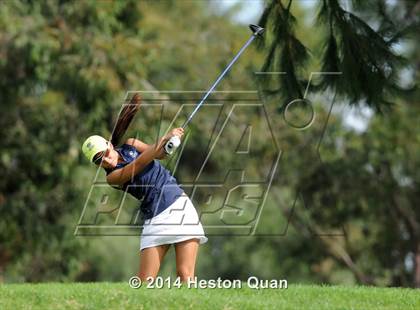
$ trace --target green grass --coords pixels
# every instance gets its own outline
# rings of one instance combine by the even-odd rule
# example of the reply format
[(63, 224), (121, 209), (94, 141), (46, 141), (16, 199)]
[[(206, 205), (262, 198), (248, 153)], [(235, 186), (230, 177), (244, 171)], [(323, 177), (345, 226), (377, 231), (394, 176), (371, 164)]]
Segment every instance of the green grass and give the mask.
[(131, 289), (126, 283), (71, 283), (67, 284), (49, 283), (47, 284), (6, 284), (0, 285), (0, 309), (159, 309), (293, 309), (420, 309), (420, 290), (409, 289), (339, 286), (291, 285), (286, 289), (264, 289), (256, 290), (248, 288), (245, 283), (241, 289), (190, 289), (186, 287), (179, 288), (149, 289), (143, 287), (139, 289)]

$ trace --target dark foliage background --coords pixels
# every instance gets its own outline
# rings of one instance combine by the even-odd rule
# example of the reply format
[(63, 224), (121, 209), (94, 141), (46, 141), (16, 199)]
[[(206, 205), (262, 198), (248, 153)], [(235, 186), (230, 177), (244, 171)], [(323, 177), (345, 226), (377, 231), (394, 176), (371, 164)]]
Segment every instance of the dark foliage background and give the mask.
[[(222, 236), (209, 235), (209, 242), (200, 248), (197, 269), (198, 277), (241, 279), (254, 275), (263, 278), (285, 278), (292, 282), (365, 284), (420, 287), (420, 141), (418, 77), (419, 60), (418, 37), (420, 1), (353, 1), (321, 0), (313, 7), (296, 0), (268, 0), (259, 23), (267, 28), (265, 40), (247, 50), (220, 87), (223, 91), (259, 89), (267, 116), (260, 110), (237, 112), (231, 126), (224, 131), (215, 153), (210, 158), (203, 176), (206, 180), (223, 180), (227, 168), (243, 168), (248, 179), (260, 180), (280, 150), (282, 156), (269, 189), (255, 235), (238, 237), (229, 231)], [(137, 272), (139, 237), (76, 237), (74, 233), (97, 171), (81, 156), (81, 142), (91, 134), (109, 135), (128, 90), (205, 90), (249, 35), (245, 27), (231, 21), (234, 10), (221, 14), (216, 3), (201, 1), (5, 1), (0, 3), (0, 168), (3, 174), (0, 180), (0, 282), (77, 281), (124, 281)], [(126, 137), (137, 136), (149, 144), (169, 125), (178, 108), (192, 94), (162, 93), (144, 98), (151, 108), (142, 108)], [(192, 125), (185, 156), (175, 172), (180, 183), (193, 180), (206, 153), (216, 112), (204, 109)], [(304, 130), (290, 124), (301, 124), (308, 116), (308, 105), (296, 105), (286, 111), (285, 106), (293, 100), (307, 98), (315, 120)], [(253, 128), (251, 153), (234, 152), (250, 124)], [(176, 275), (173, 249), (162, 268), (162, 275)], [(226, 116), (233, 93), (215, 93), (212, 98), (227, 106), (221, 113)], [(161, 120), (152, 103), (164, 103), (163, 125), (159, 133), (155, 126)], [(105, 189), (112, 202), (119, 194), (109, 186)], [(264, 74), (254, 75), (254, 71), (283, 71), (281, 75)], [(338, 75), (311, 75), (311, 72), (342, 72)], [(196, 201), (197, 210), (204, 211), (210, 207)], [(221, 203), (223, 196), (218, 192), (212, 203)], [(135, 212), (135, 201), (130, 201), (128, 212)], [(103, 219), (115, 219), (116, 213), (111, 212)], [(168, 160), (163, 163), (172, 169), (175, 162)], [(244, 207), (247, 215), (247, 204), (239, 201), (237, 207)]]

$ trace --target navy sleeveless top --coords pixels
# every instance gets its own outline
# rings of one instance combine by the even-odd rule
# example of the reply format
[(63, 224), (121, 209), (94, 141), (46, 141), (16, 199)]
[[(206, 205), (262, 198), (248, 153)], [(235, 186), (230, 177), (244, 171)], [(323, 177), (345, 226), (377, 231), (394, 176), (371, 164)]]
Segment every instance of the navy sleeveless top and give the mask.
[[(149, 219), (157, 215), (162, 212), (183, 195), (183, 191), (177, 183), (176, 179), (171, 175), (169, 171), (162, 166), (157, 160), (153, 160), (141, 171), (130, 180), (124, 184), (120, 190), (126, 191), (139, 200), (143, 199), (140, 208), (143, 219)], [(134, 146), (127, 144), (123, 144), (122, 146), (114, 149), (122, 156), (124, 162), (117, 164), (115, 168), (109, 169), (105, 169), (107, 175), (113, 171), (123, 167), (135, 159), (141, 154)]]

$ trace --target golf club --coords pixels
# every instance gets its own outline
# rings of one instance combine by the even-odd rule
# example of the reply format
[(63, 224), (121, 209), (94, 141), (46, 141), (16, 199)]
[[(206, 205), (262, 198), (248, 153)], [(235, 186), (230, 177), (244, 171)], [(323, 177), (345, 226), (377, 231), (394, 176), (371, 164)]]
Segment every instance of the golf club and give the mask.
[[(186, 128), (186, 127), (190, 122), (196, 113), (211, 93), (227, 73), (243, 52), (251, 43), (257, 36), (262, 36), (265, 29), (257, 25), (250, 24), (249, 27), (251, 29), (252, 33), (251, 37), (247, 41), (228, 65), (220, 75), (209, 89), (190, 115), (189, 116), (182, 126), (182, 128)], [(180, 138), (177, 136), (173, 136), (169, 140), (164, 147), (165, 152), (169, 155), (173, 153), (177, 149), (180, 144)]]

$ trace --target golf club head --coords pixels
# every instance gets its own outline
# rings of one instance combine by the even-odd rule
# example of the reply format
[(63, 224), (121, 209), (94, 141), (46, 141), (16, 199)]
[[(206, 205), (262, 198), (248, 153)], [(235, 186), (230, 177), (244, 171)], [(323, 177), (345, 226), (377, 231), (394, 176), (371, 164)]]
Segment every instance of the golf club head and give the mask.
[(257, 25), (251, 24), (250, 23), (249, 27), (255, 36), (262, 36), (265, 30), (265, 29)]

